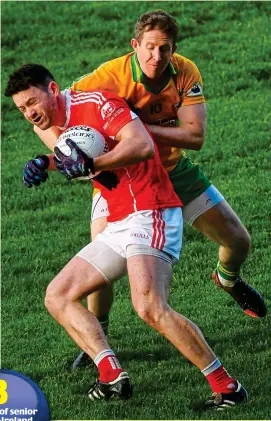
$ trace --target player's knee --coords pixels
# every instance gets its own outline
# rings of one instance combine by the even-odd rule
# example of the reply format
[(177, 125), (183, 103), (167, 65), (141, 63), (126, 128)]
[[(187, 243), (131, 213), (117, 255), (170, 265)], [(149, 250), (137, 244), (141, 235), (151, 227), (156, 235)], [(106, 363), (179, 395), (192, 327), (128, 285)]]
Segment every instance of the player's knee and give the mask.
[(46, 291), (45, 300), (45, 306), (48, 311), (53, 317), (57, 319), (57, 315), (61, 309), (61, 300), (58, 300), (58, 298), (53, 292), (53, 288), (49, 287), (51, 286), (49, 285)]
[(64, 310), (68, 297), (67, 293), (61, 288), (53, 282), (51, 282), (47, 288), (45, 296), (45, 306), (50, 314), (57, 320), (59, 320), (59, 316)]
[(155, 328), (160, 325), (161, 319), (161, 318), (165, 316), (166, 309), (166, 305), (162, 303), (156, 303), (146, 302), (146, 301), (143, 303), (139, 303), (135, 305), (134, 306), (135, 310), (140, 318), (147, 324)]
[(239, 253), (237, 254), (242, 254), (245, 256), (248, 254), (251, 247), (251, 238), (244, 226), (241, 226), (235, 233), (233, 236), (232, 247), (233, 248)]

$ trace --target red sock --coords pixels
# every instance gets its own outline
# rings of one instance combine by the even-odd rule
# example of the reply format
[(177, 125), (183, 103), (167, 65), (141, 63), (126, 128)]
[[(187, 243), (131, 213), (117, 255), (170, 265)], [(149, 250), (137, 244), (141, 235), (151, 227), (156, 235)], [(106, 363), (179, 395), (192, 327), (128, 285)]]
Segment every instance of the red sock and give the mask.
[(225, 394), (234, 392), (237, 388), (237, 383), (235, 379), (229, 376), (227, 372), (221, 364), (220, 366), (210, 373), (211, 374), (206, 375), (206, 377), (211, 387), (213, 392), (220, 393), (225, 393)]
[(112, 350), (105, 350), (101, 352), (96, 357), (94, 361), (97, 366), (99, 373), (99, 380), (106, 383), (115, 380), (123, 370), (118, 360)]

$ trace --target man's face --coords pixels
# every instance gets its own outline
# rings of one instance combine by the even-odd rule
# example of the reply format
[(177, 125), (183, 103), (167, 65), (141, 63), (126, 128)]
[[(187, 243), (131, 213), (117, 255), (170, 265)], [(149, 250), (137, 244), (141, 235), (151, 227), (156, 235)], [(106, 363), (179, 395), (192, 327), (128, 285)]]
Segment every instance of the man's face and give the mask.
[(176, 49), (176, 45), (173, 45), (172, 40), (166, 33), (161, 31), (158, 29), (154, 29), (143, 33), (141, 42), (137, 42), (134, 38), (131, 42), (132, 46), (136, 52), (140, 65), (141, 69), (148, 78), (152, 79), (156, 79), (160, 77), (167, 67), (169, 63), (170, 59), (172, 55)]
[(37, 87), (32, 86), (26, 90), (18, 92), (19, 93), (13, 95), (13, 99), (15, 104), (19, 110), (23, 113), (24, 117), (31, 123), (43, 130), (50, 128), (54, 123), (56, 118), (57, 110), (57, 101), (54, 93), (49, 84), (48, 93)]

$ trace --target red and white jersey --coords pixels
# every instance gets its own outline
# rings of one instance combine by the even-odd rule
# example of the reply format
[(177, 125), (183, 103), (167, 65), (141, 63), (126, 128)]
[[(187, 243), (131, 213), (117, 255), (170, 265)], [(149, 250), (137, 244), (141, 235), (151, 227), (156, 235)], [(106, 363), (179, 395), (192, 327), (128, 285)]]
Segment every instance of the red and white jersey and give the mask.
[[(120, 182), (116, 188), (110, 191), (93, 179), (94, 186), (100, 189), (103, 197), (107, 200), (110, 214), (107, 221), (112, 222), (120, 220), (135, 212), (143, 210), (151, 210), (183, 206), (175, 192), (166, 172), (161, 163), (159, 155), (155, 144), (155, 153), (154, 158), (126, 167), (114, 170)], [(111, 151), (116, 146), (117, 142), (115, 138), (119, 131), (128, 123), (138, 117), (130, 109), (125, 101), (121, 98), (110, 92), (104, 91), (95, 91), (81, 92), (70, 90), (64, 90), (64, 94), (66, 98), (66, 113), (67, 117), (65, 125), (59, 128), (64, 131), (69, 128), (76, 125), (86, 125), (94, 128), (100, 132), (105, 138)]]

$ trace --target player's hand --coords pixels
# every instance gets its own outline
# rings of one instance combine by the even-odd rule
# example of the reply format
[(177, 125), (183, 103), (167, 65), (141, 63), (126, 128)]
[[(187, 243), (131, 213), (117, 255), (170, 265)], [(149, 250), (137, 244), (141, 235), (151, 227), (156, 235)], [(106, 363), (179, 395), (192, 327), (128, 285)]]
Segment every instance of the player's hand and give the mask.
[[(95, 174), (93, 158), (89, 158), (71, 139), (66, 139), (66, 143), (69, 147), (71, 151), (71, 155), (67, 156), (61, 152), (57, 145), (54, 150), (55, 155), (54, 162), (58, 171), (62, 174), (68, 179), (72, 179), (80, 177), (84, 177)], [(95, 180), (108, 189), (111, 190), (116, 187), (119, 183), (118, 176), (117, 178), (116, 174), (110, 171), (102, 171), (91, 179)]]
[(45, 155), (40, 155), (42, 156), (38, 156), (34, 159), (28, 161), (24, 167), (23, 174), (23, 179), (24, 185), (30, 189), (33, 185), (38, 186), (39, 186), (41, 182), (45, 182), (48, 178), (48, 174), (47, 170), (49, 166), (49, 158)]
[(66, 143), (69, 147), (71, 151), (71, 155), (67, 156), (61, 152), (57, 145), (54, 149), (55, 155), (53, 159), (57, 169), (61, 174), (65, 175), (67, 179), (72, 179), (80, 177), (85, 177), (91, 174), (93, 175), (95, 174), (94, 167), (93, 158), (89, 158), (70, 138), (66, 139)]

